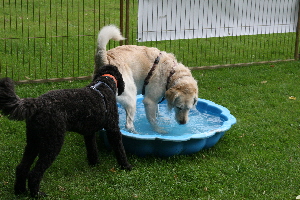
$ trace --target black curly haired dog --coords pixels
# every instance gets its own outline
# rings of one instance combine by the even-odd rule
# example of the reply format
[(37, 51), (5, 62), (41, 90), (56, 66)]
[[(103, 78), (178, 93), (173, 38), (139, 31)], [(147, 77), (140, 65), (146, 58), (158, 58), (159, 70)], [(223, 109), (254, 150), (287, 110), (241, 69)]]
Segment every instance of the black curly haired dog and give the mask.
[[(87, 151), (87, 156), (89, 164), (94, 165), (98, 163), (98, 153), (96, 141), (96, 132), (104, 128), (106, 130), (108, 139), (115, 153), (119, 165), (124, 169), (131, 170), (132, 166), (128, 163), (122, 141), (119, 125), (119, 119), (116, 101), (116, 92), (118, 89), (118, 95), (122, 94), (125, 86), (121, 75), (116, 67), (112, 65), (106, 65), (97, 70), (93, 78), (92, 83), (85, 87), (80, 89), (66, 89), (50, 91), (37, 98), (20, 98), (15, 94), (13, 81), (9, 78), (0, 79), (0, 109), (4, 115), (8, 115), (10, 119), (17, 120), (26, 120), (26, 128), (27, 142), (21, 163), (16, 168), (15, 194), (21, 194), (26, 192), (26, 181), (28, 178), (28, 186), (32, 197), (44, 196), (45, 194), (39, 191), (41, 179), (46, 169), (50, 167), (59, 153), (63, 144), (65, 132), (68, 131), (77, 132), (83, 135)], [(31, 172), (30, 169), (36, 157), (39, 157)]]

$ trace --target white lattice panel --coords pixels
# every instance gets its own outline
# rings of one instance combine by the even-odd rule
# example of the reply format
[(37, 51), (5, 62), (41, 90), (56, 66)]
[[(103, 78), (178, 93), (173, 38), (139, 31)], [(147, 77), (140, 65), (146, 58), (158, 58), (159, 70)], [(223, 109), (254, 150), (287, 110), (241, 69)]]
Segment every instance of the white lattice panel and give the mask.
[(139, 0), (138, 27), (138, 41), (152, 41), (199, 38), (220, 37), (228, 36), (251, 35), (261, 34), (278, 33), (295, 32), (298, 13), (298, 0)]

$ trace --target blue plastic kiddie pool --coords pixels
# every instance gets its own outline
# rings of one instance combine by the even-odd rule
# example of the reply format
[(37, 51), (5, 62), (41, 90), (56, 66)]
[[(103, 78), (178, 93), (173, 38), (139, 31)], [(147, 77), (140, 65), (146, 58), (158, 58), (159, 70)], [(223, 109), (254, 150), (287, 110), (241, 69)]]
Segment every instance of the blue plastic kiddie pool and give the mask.
[[(230, 129), (232, 125), (236, 123), (236, 118), (232, 115), (228, 109), (211, 101), (199, 98), (196, 108), (190, 111), (188, 124), (180, 125), (175, 121), (174, 115), (174, 111), (168, 111), (166, 101), (159, 104), (159, 109), (158, 124), (167, 133), (161, 134), (153, 131), (149, 123), (146, 118), (144, 107), (142, 101), (144, 96), (140, 95), (137, 98), (137, 110), (134, 123), (137, 134), (126, 131), (125, 126), (125, 121), (126, 117), (125, 110), (119, 105), (120, 126), (123, 137), (123, 144), (127, 153), (131, 153), (142, 157), (150, 155), (161, 157), (169, 157), (175, 155), (185, 155), (195, 153), (203, 149), (210, 148), (216, 144), (224, 134), (224, 133)], [(108, 146), (106, 137), (103, 134), (106, 145)]]

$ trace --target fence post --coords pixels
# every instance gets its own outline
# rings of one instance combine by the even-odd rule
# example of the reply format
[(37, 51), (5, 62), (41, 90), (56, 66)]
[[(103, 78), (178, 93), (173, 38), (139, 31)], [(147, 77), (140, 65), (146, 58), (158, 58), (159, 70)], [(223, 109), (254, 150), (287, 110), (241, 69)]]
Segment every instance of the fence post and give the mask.
[[(123, 0), (120, 0), (120, 30), (123, 35), (123, 24), (124, 14), (123, 10), (124, 6)], [(120, 40), (119, 43), (120, 46), (123, 45), (123, 40)]]
[[(124, 0), (120, 0), (120, 30), (123, 35), (126, 38), (125, 43), (127, 46), (129, 43), (129, 18), (130, 14), (129, 7), (130, 4), (129, 0), (125, 0), (126, 1), (126, 5), (125, 10), (126, 8), (125, 18), (126, 16), (125, 23), (125, 32), (124, 29), (124, 4), (123, 2)], [(121, 39), (120, 44), (121, 45), (123, 45), (123, 41)]]
[(294, 57), (295, 60), (299, 60), (299, 42), (300, 26), (300, 0), (299, 0), (298, 9), (298, 17), (297, 21), (296, 34), (295, 48)]
[(126, 0), (126, 20), (125, 24), (126, 22), (125, 27), (126, 31), (125, 32), (125, 38), (128, 38), (125, 40), (125, 44), (128, 45), (129, 43), (129, 19), (130, 13), (129, 6), (130, 0)]

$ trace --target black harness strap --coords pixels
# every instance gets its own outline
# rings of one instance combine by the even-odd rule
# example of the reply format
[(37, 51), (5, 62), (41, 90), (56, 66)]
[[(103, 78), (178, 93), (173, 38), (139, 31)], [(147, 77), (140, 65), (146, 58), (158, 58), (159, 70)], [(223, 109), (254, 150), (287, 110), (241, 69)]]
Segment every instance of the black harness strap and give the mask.
[(89, 87), (92, 89), (96, 91), (100, 94), (100, 96), (104, 98), (103, 94), (97, 89), (98, 86), (104, 82), (100, 81), (98, 82), (94, 85)]
[[(153, 65), (144, 81), (143, 89), (142, 90), (142, 95), (146, 94), (145, 93), (145, 88), (149, 83), (149, 81), (153, 73), (156, 68), (158, 63), (159, 63), (160, 57), (159, 55), (155, 60)], [(166, 87), (166, 91), (168, 90), (168, 86), (171, 80), (172, 75), (176, 72), (175, 71), (173, 67), (172, 70), (171, 70), (169, 75), (167, 79)], [(165, 97), (164, 97), (157, 103), (160, 103), (165, 100)], [(161, 53), (160, 54), (161, 56)]]
[[(176, 72), (175, 71), (173, 67), (172, 70), (171, 70), (169, 75), (167, 79), (166, 88), (166, 92), (168, 90), (168, 86), (171, 80), (172, 75)], [(165, 100), (165, 96), (157, 103), (159, 104)]]
[(145, 89), (146, 85), (148, 85), (150, 79), (154, 71), (157, 66), (158, 62), (159, 64), (160, 56), (158, 56), (155, 60), (153, 65), (144, 81), (144, 83), (142, 91), (142, 95), (146, 94), (145, 93)]
[(105, 82), (99, 81), (94, 85), (89, 87), (92, 89), (98, 92), (103, 99), (104, 104), (106, 109), (105, 112), (107, 112), (107, 109), (106, 104), (107, 104), (105, 96), (101, 93), (101, 91), (97, 89), (98, 86), (102, 84), (103, 84), (107, 87), (113, 92), (113, 91)]

